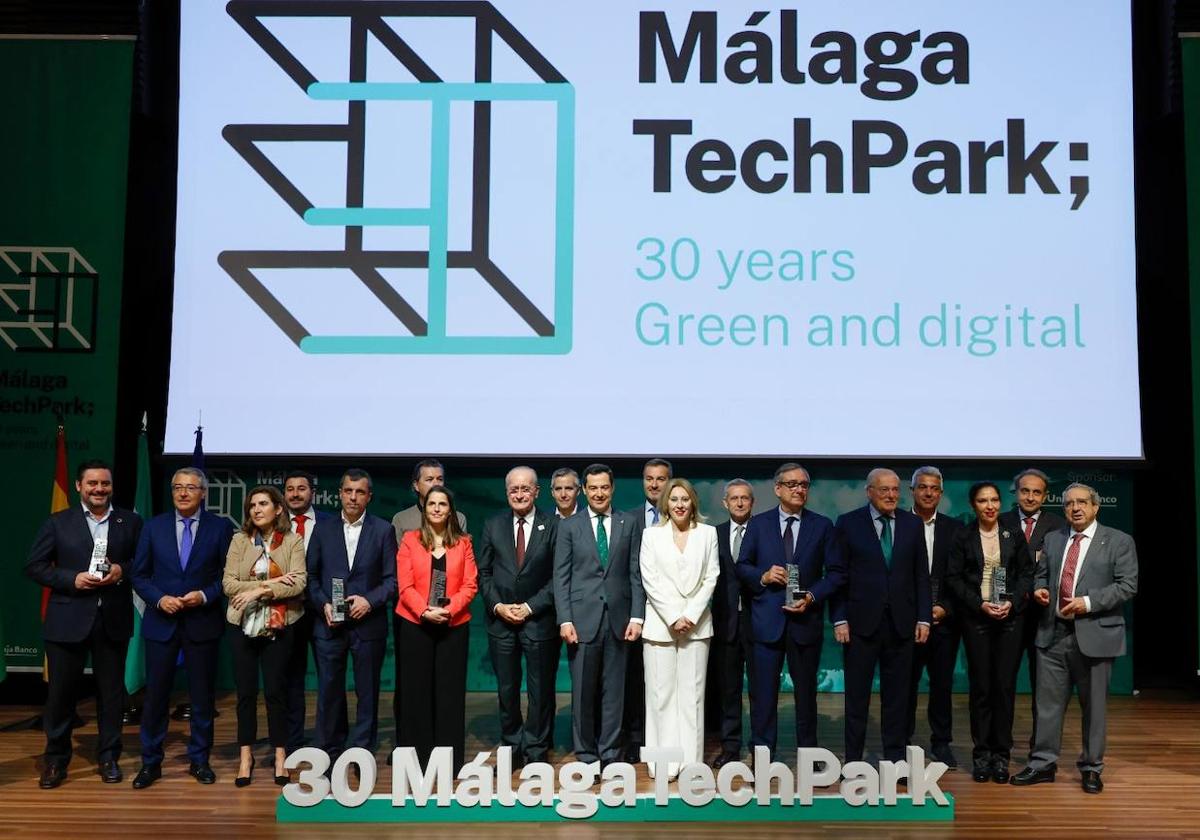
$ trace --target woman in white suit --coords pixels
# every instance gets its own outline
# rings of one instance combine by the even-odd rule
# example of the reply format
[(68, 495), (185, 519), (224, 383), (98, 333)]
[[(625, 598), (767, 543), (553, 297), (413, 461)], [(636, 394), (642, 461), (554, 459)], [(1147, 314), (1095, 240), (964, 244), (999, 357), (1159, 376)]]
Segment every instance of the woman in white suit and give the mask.
[[(686, 479), (672, 478), (660, 496), (661, 523), (644, 531), (640, 556), (641, 577), (647, 600), (643, 639), (646, 703), (645, 739), (647, 748), (682, 748), (684, 764), (702, 762), (705, 680), (710, 641), (713, 634), (710, 603), (719, 572), (716, 529), (701, 522), (697, 493)], [(668, 778), (675, 778), (680, 768), (673, 761), (667, 769)], [(647, 763), (651, 778), (656, 774), (655, 762)]]

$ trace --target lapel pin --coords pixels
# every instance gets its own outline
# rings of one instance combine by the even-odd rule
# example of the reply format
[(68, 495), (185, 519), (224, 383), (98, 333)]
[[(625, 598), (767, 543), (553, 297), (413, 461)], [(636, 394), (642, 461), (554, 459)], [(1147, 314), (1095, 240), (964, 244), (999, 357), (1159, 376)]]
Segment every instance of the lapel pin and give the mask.
[(545, 528), (544, 524), (539, 524), (536, 529), (536, 530), (541, 531)]

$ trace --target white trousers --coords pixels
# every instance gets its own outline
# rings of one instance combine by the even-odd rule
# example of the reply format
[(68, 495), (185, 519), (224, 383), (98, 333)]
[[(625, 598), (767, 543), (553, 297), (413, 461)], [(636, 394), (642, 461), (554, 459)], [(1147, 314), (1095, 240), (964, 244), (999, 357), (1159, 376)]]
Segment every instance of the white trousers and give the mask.
[[(705, 681), (710, 639), (706, 639), (690, 639), (664, 643), (644, 641), (643, 650), (646, 702), (645, 745), (654, 748), (682, 748), (684, 764), (701, 763), (703, 754)], [(668, 776), (674, 778), (681, 767), (672, 761), (667, 769)], [(652, 778), (656, 772), (655, 763), (649, 762), (648, 769)]]

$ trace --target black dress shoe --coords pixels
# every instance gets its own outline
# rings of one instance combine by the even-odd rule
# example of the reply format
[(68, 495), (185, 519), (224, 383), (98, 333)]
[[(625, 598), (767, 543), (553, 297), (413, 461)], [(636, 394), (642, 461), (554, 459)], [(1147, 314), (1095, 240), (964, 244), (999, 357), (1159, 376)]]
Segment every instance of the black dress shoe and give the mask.
[(161, 766), (158, 764), (144, 765), (139, 770), (131, 784), (134, 789), (144, 789), (150, 786), (161, 777)]
[(992, 776), (992, 769), (990, 765), (986, 765), (976, 764), (973, 769), (972, 778), (974, 782), (981, 783), (990, 781)]
[(931, 746), (930, 753), (934, 760), (938, 761), (946, 765), (950, 770), (955, 770), (959, 767), (955, 757), (949, 745), (940, 744)]
[(1099, 771), (1082, 771), (1082, 789), (1085, 793), (1094, 794), (1099, 794), (1103, 789), (1103, 784)]
[(623, 759), (626, 762), (632, 764), (641, 763), (640, 746), (629, 746), (625, 751)]
[(255, 767), (256, 759), (252, 756), (248, 772), (245, 776), (239, 775), (234, 779), (235, 786), (240, 788), (245, 787), (251, 784), (254, 767)]
[(39, 787), (42, 789), (50, 789), (57, 788), (65, 780), (67, 773), (65, 765), (57, 764), (49, 764), (43, 770), (39, 779)]
[(213, 784), (216, 780), (216, 776), (209, 763), (196, 763), (194, 762), (189, 765), (188, 773), (202, 784)]
[(192, 707), (190, 703), (179, 703), (170, 715), (171, 719), (177, 721), (190, 721), (192, 716)]
[(741, 755), (737, 752), (726, 750), (722, 750), (722, 752), (716, 757), (712, 763), (713, 768), (718, 769), (731, 762), (738, 761)]
[(991, 776), (993, 781), (999, 784), (1007, 784), (1010, 780), (1010, 774), (1007, 762), (998, 762), (992, 765), (992, 772)]
[(103, 782), (111, 784), (120, 783), (123, 779), (123, 774), (116, 760), (111, 760), (101, 764), (99, 768), (99, 773)]
[(1056, 773), (1056, 765), (1050, 765), (1042, 769), (1038, 770), (1031, 767), (1026, 767), (1010, 779), (1010, 784), (1017, 786), (1026, 786), (1043, 783), (1050, 783), (1054, 782)]

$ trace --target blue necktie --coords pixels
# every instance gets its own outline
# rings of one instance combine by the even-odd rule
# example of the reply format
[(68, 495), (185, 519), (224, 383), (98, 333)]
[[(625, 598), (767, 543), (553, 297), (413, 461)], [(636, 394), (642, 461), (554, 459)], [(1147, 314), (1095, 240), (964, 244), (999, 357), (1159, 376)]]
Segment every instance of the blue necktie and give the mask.
[(652, 525), (657, 525), (660, 520), (660, 514), (658, 508), (656, 506), (652, 508)]
[(793, 525), (797, 522), (797, 517), (793, 516), (788, 516), (785, 521), (786, 524), (783, 536), (785, 562), (789, 564), (793, 563), (795, 546), (794, 543)]
[(182, 519), (183, 529), (180, 546), (180, 562), (182, 570), (186, 570), (193, 545), (193, 537), (191, 527), (194, 519), (190, 517), (186, 517)]

